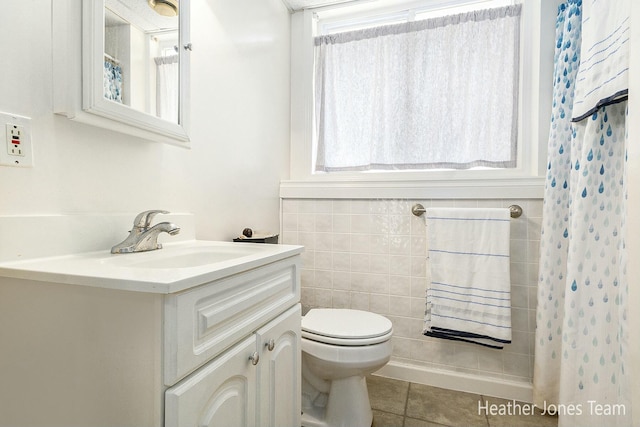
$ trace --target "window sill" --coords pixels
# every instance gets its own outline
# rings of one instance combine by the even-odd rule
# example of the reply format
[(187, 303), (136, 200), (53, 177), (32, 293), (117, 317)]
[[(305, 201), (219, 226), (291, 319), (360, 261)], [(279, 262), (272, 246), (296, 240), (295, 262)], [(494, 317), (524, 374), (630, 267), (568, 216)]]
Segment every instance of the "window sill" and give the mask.
[(446, 180), (387, 180), (323, 179), (299, 181), (290, 180), (280, 182), (280, 198), (318, 199), (542, 199), (544, 190), (544, 177), (519, 177), (519, 178)]

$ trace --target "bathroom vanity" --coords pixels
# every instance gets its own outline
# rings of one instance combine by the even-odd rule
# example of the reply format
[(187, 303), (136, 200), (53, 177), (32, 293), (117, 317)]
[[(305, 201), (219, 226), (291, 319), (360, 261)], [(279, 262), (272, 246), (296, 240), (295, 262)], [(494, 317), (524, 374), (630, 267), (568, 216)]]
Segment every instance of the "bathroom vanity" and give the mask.
[(114, 255), (104, 252), (0, 263), (0, 362), (3, 385), (0, 389), (0, 425), (23, 426), (248, 426), (300, 426), (300, 254), (303, 247), (296, 246), (194, 241), (166, 245), (163, 250), (125, 255)]

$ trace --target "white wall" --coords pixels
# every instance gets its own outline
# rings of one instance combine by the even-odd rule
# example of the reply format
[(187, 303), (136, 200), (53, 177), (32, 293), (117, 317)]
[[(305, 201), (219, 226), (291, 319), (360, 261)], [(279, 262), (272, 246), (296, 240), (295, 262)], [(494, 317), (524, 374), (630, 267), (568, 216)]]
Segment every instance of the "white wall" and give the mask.
[[(198, 238), (229, 240), (246, 226), (273, 231), (279, 228), (278, 184), (287, 177), (289, 164), (289, 13), (279, 0), (192, 0), (192, 13), (192, 146), (190, 150), (152, 142), (73, 122), (52, 112), (51, 8), (56, 6), (54, 0), (25, 0), (6, 3), (0, 18), (0, 44), (3, 57), (0, 73), (0, 111), (31, 117), (35, 165), (32, 169), (0, 167), (0, 215), (131, 213), (154, 208), (195, 214)], [(0, 236), (0, 245), (11, 245)]]

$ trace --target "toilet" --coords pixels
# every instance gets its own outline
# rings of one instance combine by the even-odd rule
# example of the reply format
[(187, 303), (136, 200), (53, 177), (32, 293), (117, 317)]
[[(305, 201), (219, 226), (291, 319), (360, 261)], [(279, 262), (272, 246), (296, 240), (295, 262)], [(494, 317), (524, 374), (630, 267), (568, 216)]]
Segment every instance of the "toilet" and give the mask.
[(389, 361), (392, 349), (391, 338), (393, 331), (391, 321), (385, 317), (374, 313), (359, 310), (345, 309), (326, 309), (316, 308), (310, 310), (302, 319), (302, 427), (370, 427), (372, 422), (372, 413), (366, 383), (365, 376), (381, 368)]

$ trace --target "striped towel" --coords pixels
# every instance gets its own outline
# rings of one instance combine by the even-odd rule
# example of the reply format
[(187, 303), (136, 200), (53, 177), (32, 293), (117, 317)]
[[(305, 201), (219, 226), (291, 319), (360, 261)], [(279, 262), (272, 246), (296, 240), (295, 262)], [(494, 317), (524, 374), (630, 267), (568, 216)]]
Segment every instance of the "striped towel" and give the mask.
[(502, 344), (511, 342), (510, 261), (509, 254), (510, 214), (508, 209), (469, 209), (435, 208), (426, 211), (428, 252), (427, 265), (428, 274), (426, 298), (425, 328), (424, 334), (428, 336), (471, 342), (495, 348), (503, 348)]
[(576, 80), (572, 121), (577, 122), (591, 115), (603, 106), (626, 100), (628, 96), (629, 62), (630, 16), (631, 0), (617, 0), (613, 3), (609, 0), (590, 0), (583, 3), (582, 14), (582, 37), (580, 49), (580, 63)]

